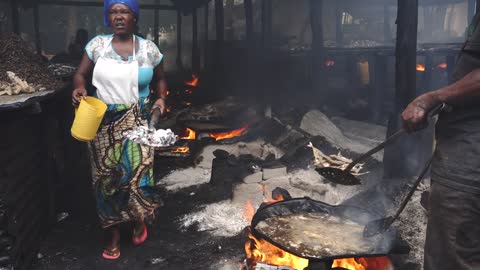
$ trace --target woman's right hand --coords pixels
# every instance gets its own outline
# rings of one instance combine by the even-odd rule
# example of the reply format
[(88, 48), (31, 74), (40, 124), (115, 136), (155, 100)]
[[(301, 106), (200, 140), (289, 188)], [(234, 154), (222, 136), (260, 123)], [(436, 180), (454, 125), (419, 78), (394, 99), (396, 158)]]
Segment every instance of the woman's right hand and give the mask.
[(87, 95), (87, 91), (85, 88), (81, 87), (76, 89), (72, 92), (72, 105), (77, 108), (82, 98), (85, 98)]

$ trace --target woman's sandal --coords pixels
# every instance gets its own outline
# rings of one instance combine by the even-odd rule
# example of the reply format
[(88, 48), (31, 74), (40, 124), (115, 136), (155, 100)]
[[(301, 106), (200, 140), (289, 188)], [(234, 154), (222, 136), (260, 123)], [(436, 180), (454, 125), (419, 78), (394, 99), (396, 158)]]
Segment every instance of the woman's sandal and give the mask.
[(141, 234), (140, 235), (136, 235), (135, 233), (135, 229), (134, 228), (134, 232), (132, 236), (132, 241), (134, 245), (140, 245), (144, 243), (147, 238), (148, 234), (147, 228), (146, 224), (143, 224), (143, 230)]
[(118, 247), (111, 247), (113, 248), (108, 247), (103, 250), (102, 256), (104, 259), (113, 260), (118, 259), (120, 256), (120, 248)]

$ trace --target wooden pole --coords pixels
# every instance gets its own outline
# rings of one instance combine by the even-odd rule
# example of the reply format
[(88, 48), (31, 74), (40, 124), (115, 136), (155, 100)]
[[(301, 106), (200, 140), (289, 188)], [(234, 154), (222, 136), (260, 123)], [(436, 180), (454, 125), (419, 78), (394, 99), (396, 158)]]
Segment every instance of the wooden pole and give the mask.
[(39, 23), (40, 25), (39, 16), (39, 7), (38, 3), (35, 3), (33, 7), (34, 26), (35, 38), (36, 51), (38, 55), (40, 55), (42, 51), (41, 45), (40, 30), (39, 31), (40, 28)]
[(326, 58), (324, 44), (322, 15), (323, 9), (323, 0), (310, 0), (310, 18), (312, 33), (312, 58), (311, 56), (312, 64), (312, 89), (315, 95), (320, 98), (320, 101), (325, 100), (326, 96), (326, 93), (324, 93), (325, 73), (324, 63)]
[(271, 46), (272, 32), (272, 1), (270, 0), (263, 0), (262, 3), (262, 11), (261, 15), (262, 27), (262, 42), (263, 48), (270, 48)]
[(13, 32), (17, 34), (20, 34), (19, 15), (18, 8), (18, 4), (16, 0), (11, 0), (10, 2), (11, 6), (12, 22), (13, 28)]
[(200, 66), (199, 52), (198, 43), (198, 26), (197, 9), (195, 8), (192, 12), (192, 21), (193, 19), (192, 26), (192, 69), (197, 75), (201, 67)]
[(416, 59), (417, 37), (418, 11), (418, 0), (398, 0), (397, 30), (396, 49), (396, 55), (395, 101), (395, 112), (401, 112), (416, 95)]
[(216, 68), (216, 72), (218, 73), (222, 71), (223, 61), (223, 57), (224, 35), (224, 15), (223, 0), (215, 0), (215, 11), (216, 33), (216, 65), (215, 63)]
[(215, 0), (215, 10), (216, 30), (216, 37), (217, 43), (219, 46), (223, 45), (224, 39), (224, 14), (223, 1), (221, 0)]
[(251, 46), (254, 41), (254, 26), (253, 11), (253, 7), (252, 0), (244, 0), (245, 19), (246, 21), (246, 36), (249, 48)]
[[(154, 10), (154, 30), (153, 28), (154, 34), (154, 41), (157, 46), (161, 45), (159, 43), (159, 10)], [(156, 0), (156, 4), (158, 4), (159, 0)]]
[(343, 33), (342, 24), (343, 10), (341, 4), (344, 2), (340, 1), (336, 1), (335, 3), (336, 7), (336, 11), (335, 9), (336, 15), (336, 45), (340, 47), (344, 46), (343, 45)]
[(182, 15), (180, 11), (177, 11), (177, 53), (177, 57), (176, 62), (178, 70), (183, 70), (182, 57)]
[[(416, 96), (416, 59), (417, 37), (418, 7), (418, 0), (398, 0), (396, 51), (395, 54), (396, 60), (395, 83), (395, 97), (394, 112), (389, 122), (387, 129), (387, 135), (392, 134), (401, 128), (400, 115), (405, 108)], [(409, 177), (415, 175), (420, 166), (423, 166), (422, 155), (423, 146), (425, 142), (418, 136), (411, 135), (398, 140), (393, 144), (385, 148), (384, 155), (384, 177), (391, 179), (401, 177)]]
[(233, 18), (234, 0), (226, 0), (225, 13), (225, 30), (226, 40), (232, 40), (234, 39), (234, 35), (233, 22), (234, 22)]
[(210, 2), (207, 2), (205, 6), (204, 22), (205, 39), (204, 40), (204, 69), (207, 69), (208, 65), (209, 45), (209, 6)]

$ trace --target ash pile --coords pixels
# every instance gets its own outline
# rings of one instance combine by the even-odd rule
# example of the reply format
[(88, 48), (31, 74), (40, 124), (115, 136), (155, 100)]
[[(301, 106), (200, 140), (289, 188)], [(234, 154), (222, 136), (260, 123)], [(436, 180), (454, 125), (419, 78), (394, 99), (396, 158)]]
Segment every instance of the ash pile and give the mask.
[(61, 83), (53, 77), (49, 70), (46, 62), (39, 55), (35, 54), (29, 46), (17, 35), (10, 33), (0, 33), (0, 95), (15, 95), (23, 93), (32, 93), (47, 90), (55, 90), (61, 87)]

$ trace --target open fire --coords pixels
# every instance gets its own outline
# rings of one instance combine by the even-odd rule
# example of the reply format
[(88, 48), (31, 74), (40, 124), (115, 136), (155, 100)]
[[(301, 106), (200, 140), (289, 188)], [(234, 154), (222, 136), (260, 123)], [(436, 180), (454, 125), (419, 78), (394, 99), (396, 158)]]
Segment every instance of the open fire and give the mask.
[[(308, 259), (302, 258), (289, 253), (262, 239), (258, 239), (248, 230), (248, 239), (245, 245), (245, 249), (247, 260), (251, 265), (249, 266), (253, 267), (258, 263), (262, 263), (274, 266), (290, 267), (297, 270), (302, 270), (308, 267), (309, 261)], [(368, 258), (355, 258), (335, 259), (331, 268), (341, 268), (351, 270), (394, 270), (393, 265), (388, 257), (372, 257)], [(255, 210), (253, 204), (249, 201), (247, 201), (244, 210), (244, 218), (250, 222), (255, 214)], [(285, 199), (281, 196), (270, 200), (264, 199), (264, 203), (269, 204)], [(262, 185), (262, 190), (265, 189)]]
[(199, 80), (198, 76), (197, 76), (194, 74), (192, 74), (192, 79), (189, 81), (185, 81), (185, 83), (186, 85), (196, 87), (198, 84)]
[(420, 72), (424, 72), (426, 70), (425, 65), (421, 64), (417, 64), (416, 66), (416, 70)]
[(209, 134), (209, 136), (213, 138), (217, 141), (227, 139), (236, 137), (244, 135), (247, 131), (248, 129), (248, 125), (244, 125), (243, 127), (238, 129), (226, 132), (214, 133)]

